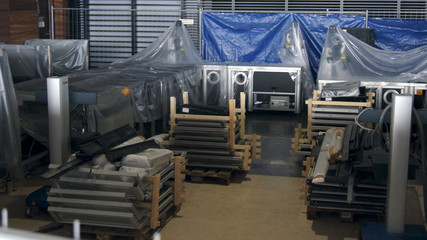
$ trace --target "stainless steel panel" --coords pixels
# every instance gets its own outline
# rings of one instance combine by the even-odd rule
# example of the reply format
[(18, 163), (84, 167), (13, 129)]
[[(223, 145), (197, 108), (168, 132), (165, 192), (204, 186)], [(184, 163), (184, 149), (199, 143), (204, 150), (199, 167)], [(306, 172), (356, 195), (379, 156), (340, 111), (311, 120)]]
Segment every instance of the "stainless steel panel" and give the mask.
[(413, 96), (405, 95), (393, 95), (393, 99), (391, 111), (391, 130), (390, 159), (390, 163), (388, 169), (387, 207), (386, 222), (386, 228), (389, 233), (395, 233), (399, 234), (404, 232), (406, 203), (407, 187), (409, 152), (411, 133), (411, 122), (412, 116)]
[(70, 143), (70, 134), (69, 111), (68, 77), (52, 77), (47, 79), (48, 105), (49, 133), (50, 164), (48, 168), (53, 169), (58, 168), (67, 162), (70, 155), (71, 146)]
[(76, 219), (80, 220), (81, 224), (85, 225), (102, 226), (117, 227), (135, 229), (140, 229), (148, 222), (149, 218), (144, 218), (139, 221), (136, 218), (132, 213), (128, 213), (109, 211), (105, 211), (73, 208), (55, 207), (50, 206), (48, 209), (49, 212), (57, 222), (68, 223), (72, 223)]

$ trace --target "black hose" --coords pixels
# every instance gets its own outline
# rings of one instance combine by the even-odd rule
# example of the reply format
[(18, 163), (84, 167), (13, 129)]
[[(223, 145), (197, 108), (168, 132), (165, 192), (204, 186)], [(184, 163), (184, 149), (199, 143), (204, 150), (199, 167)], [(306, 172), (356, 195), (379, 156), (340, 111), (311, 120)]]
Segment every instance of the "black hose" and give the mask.
[(421, 160), (422, 166), (421, 164), (422, 170), (423, 189), (424, 201), (425, 220), (427, 223), (427, 170), (426, 155), (425, 157), (426, 152), (425, 150), (426, 146), (425, 144), (424, 127), (421, 118), (418, 112), (414, 107), (412, 110), (416, 120), (418, 128), (418, 131), (420, 135), (421, 149)]
[(379, 131), (381, 142), (381, 144), (384, 150), (386, 150), (388, 153), (388, 149), (382, 133), (384, 123), (384, 119), (387, 112), (391, 109), (391, 105), (386, 106), (381, 114), (379, 121)]

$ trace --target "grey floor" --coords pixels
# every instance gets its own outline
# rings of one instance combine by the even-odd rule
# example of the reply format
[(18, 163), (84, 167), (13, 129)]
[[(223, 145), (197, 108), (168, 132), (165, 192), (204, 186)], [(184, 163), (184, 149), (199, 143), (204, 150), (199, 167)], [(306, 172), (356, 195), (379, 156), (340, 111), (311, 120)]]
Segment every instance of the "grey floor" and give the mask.
[(301, 175), (303, 157), (291, 155), (290, 152), (292, 143), (291, 139), (294, 137), (295, 129), (298, 123), (305, 123), (307, 121), (306, 112), (297, 115), (292, 112), (252, 112), (247, 114), (247, 119), (246, 132), (249, 134), (257, 134), (261, 135), (261, 140), (262, 148), (261, 159), (253, 162), (250, 174), (277, 176), (300, 177)]

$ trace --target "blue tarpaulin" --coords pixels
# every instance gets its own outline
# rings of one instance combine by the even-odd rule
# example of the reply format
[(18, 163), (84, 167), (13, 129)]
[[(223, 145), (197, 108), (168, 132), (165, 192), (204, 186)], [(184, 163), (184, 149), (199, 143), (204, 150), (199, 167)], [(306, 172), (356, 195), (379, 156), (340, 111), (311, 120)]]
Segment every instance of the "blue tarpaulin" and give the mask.
[[(278, 52), (281, 40), (285, 32), (290, 26), (293, 21), (299, 22), (308, 50), (308, 55), (313, 71), (317, 73), (323, 46), (329, 26), (361, 28), (365, 27), (366, 17), (336, 14), (325, 16), (302, 14), (278, 13), (224, 13), (202, 12), (202, 56), (205, 60), (217, 62), (229, 62), (274, 63), (280, 63)], [(427, 44), (427, 21), (369, 18), (368, 27), (375, 29), (376, 47), (387, 50), (405, 51), (422, 46)]]

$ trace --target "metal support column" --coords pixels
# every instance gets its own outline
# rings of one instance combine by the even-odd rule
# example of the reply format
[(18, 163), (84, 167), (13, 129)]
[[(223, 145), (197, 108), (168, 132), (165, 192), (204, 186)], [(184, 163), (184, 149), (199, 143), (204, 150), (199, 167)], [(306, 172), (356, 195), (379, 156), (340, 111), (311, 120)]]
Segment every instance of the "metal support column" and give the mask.
[(388, 171), (387, 199), (386, 218), (386, 228), (389, 233), (404, 233), (406, 200), (407, 192), (408, 163), (409, 159), (409, 151), (411, 128), (411, 123), (413, 100), (413, 96), (409, 95), (400, 95), (394, 94), (393, 97), (391, 112), (391, 134), (390, 157)]
[(69, 111), (68, 77), (52, 77), (47, 79), (48, 110), (49, 128), (49, 138), (50, 160), (49, 169), (55, 169), (60, 167), (67, 162), (70, 155), (70, 134)]

